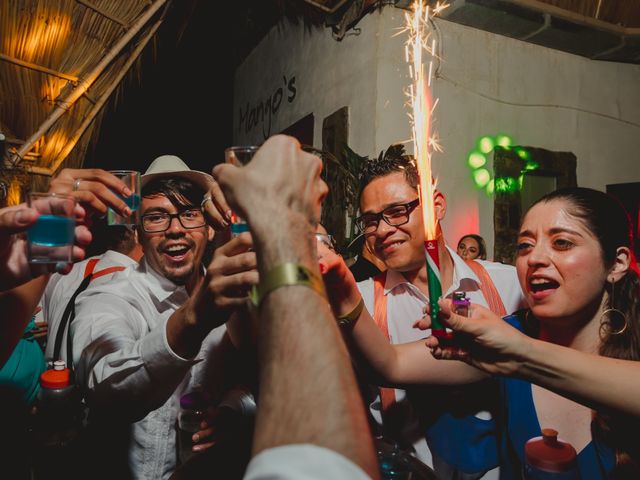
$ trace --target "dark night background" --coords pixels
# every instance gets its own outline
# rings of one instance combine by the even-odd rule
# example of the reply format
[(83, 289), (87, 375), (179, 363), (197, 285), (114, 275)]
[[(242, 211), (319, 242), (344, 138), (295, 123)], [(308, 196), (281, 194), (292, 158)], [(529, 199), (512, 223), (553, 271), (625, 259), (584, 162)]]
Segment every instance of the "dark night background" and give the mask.
[(186, 2), (178, 0), (159, 31), (156, 50), (148, 47), (144, 54), (140, 82), (128, 80), (116, 103), (111, 100), (102, 122), (97, 142), (87, 153), (84, 167), (98, 167), (108, 169), (126, 168), (144, 171), (152, 160), (162, 154), (177, 154), (193, 169), (210, 172), (213, 165), (222, 161), (224, 149), (231, 144), (232, 136), (233, 69), (275, 22), (277, 10), (272, 2), (263, 0), (216, 2), (209, 0)]

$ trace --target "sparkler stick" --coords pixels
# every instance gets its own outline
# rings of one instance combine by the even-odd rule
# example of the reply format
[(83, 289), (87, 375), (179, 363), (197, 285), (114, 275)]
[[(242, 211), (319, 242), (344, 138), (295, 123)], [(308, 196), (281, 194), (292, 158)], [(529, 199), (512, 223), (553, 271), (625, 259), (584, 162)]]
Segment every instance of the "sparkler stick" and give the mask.
[[(412, 83), (408, 91), (409, 101), (412, 111), (410, 115), (412, 128), (414, 152), (419, 176), (419, 194), (423, 218), (425, 238), (425, 254), (426, 258), (432, 335), (451, 339), (452, 334), (447, 332), (438, 317), (440, 309), (437, 302), (442, 293), (437, 236), (438, 232), (434, 201), (435, 183), (432, 174), (430, 148), (438, 149), (437, 142), (431, 136), (431, 114), (434, 106), (429, 89), (433, 70), (433, 59), (436, 54), (436, 40), (432, 35), (429, 25), (430, 15), (436, 14), (448, 5), (438, 3), (432, 10), (420, 0), (416, 0), (412, 6), (412, 13), (406, 15), (406, 29), (409, 33), (404, 56), (408, 59)], [(427, 52), (428, 70), (423, 59), (423, 52)]]

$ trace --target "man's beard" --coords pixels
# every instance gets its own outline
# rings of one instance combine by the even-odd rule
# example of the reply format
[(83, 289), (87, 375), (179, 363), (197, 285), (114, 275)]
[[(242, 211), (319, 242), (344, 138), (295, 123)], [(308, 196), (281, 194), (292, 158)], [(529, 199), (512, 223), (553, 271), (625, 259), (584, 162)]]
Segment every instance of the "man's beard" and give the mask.
[(175, 284), (180, 286), (184, 286), (188, 281), (193, 274), (195, 270), (195, 264), (192, 264), (190, 269), (186, 272), (178, 275), (174, 275), (170, 272), (165, 270), (164, 274), (165, 278), (166, 278)]

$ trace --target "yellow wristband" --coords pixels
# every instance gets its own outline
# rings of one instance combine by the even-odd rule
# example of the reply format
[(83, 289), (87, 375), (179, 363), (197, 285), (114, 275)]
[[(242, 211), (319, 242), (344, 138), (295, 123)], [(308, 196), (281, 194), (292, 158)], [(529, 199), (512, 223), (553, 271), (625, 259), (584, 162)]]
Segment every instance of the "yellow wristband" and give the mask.
[(359, 302), (353, 310), (347, 314), (339, 317), (337, 317), (337, 321), (340, 327), (347, 328), (351, 328), (359, 318), (365, 306), (363, 298), (361, 297)]
[(298, 285), (308, 287), (315, 291), (320, 295), (326, 298), (323, 280), (301, 264), (293, 263), (285, 263), (272, 268), (261, 281), (259, 285), (251, 291), (250, 296), (251, 301), (255, 306), (259, 307), (269, 293), (281, 287)]

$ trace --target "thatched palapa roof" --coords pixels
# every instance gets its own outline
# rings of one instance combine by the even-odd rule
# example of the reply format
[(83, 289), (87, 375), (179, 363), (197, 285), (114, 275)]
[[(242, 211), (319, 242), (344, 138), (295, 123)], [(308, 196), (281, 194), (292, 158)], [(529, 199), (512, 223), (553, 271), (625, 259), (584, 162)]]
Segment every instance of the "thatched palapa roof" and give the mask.
[(129, 71), (139, 75), (139, 61), (142, 51), (151, 44), (173, 0), (6, 0), (0, 10), (0, 131), (6, 138), (0, 181), (15, 186), (32, 176), (35, 186), (43, 186), (61, 167), (80, 167), (89, 143), (97, 133), (104, 108)]

